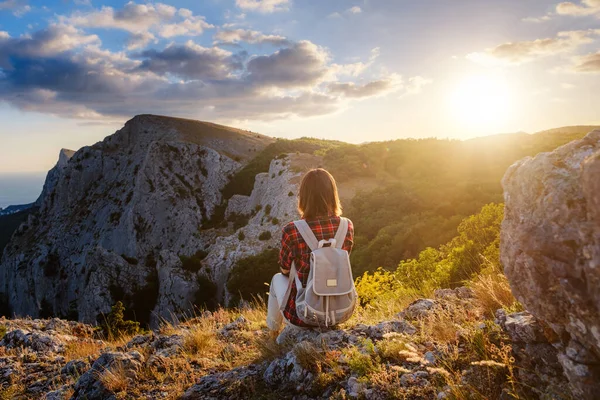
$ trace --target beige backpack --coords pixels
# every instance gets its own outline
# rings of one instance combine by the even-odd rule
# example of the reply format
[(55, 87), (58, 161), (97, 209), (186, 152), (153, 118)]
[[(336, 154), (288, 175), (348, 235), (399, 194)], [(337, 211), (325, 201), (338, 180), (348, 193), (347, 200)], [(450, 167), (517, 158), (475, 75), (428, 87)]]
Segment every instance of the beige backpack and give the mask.
[[(330, 327), (346, 321), (351, 317), (357, 302), (357, 295), (352, 275), (348, 252), (342, 249), (348, 228), (348, 222), (347, 218), (341, 218), (339, 227), (334, 238), (318, 241), (308, 224), (303, 220), (293, 222), (311, 250), (309, 275), (305, 288), (299, 278), (294, 263), (292, 263), (288, 288), (281, 305), (281, 310), (285, 309), (291, 290), (293, 279), (295, 279), (297, 291), (296, 300), (296, 309), (298, 317), (305, 323), (312, 326), (321, 326)], [(325, 243), (330, 245), (324, 247)]]

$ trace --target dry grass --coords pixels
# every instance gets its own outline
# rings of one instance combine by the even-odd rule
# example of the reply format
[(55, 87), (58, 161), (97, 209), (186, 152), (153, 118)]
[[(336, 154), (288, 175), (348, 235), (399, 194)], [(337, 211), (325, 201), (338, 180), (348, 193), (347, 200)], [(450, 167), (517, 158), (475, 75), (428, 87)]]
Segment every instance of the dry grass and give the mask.
[(129, 385), (129, 379), (127, 375), (127, 370), (121, 362), (115, 362), (112, 366), (99, 373), (99, 379), (100, 381), (106, 389), (116, 394), (126, 390)]
[(90, 357), (94, 357), (98, 356), (100, 352), (105, 346), (100, 342), (91, 340), (89, 341), (82, 341), (72, 342), (68, 343), (65, 347), (64, 355), (66, 363), (73, 360)]
[(327, 360), (324, 354), (324, 350), (316, 347), (313, 343), (306, 341), (296, 344), (293, 349), (293, 352), (297, 359), (299, 364), (305, 369), (315, 373), (321, 372), (322, 368), (322, 364)]
[(221, 344), (217, 338), (214, 330), (208, 330), (201, 326), (194, 326), (185, 334), (183, 348), (185, 352), (189, 355), (204, 357), (213, 356), (219, 353), (222, 347)]
[(516, 300), (512, 293), (506, 276), (500, 273), (479, 274), (469, 285), (473, 290), (480, 305), (485, 314), (490, 317), (494, 317), (496, 310), (500, 308), (510, 309), (510, 311), (522, 311), (522, 306)]

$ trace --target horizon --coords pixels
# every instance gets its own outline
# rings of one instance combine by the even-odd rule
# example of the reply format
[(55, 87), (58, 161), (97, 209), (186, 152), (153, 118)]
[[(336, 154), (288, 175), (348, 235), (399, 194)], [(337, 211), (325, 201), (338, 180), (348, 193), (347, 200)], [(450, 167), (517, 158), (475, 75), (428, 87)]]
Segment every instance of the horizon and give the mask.
[(283, 138), (312, 137), (356, 143), (411, 138), (467, 139), (513, 132), (533, 133), (562, 126), (600, 124), (594, 105), (600, 100), (600, 4), (595, 0), (565, 2), (545, 0), (530, 4), (512, 0), (500, 4), (470, 0), (454, 4), (439, 3), (434, 7), (383, 0), (335, 0), (330, 2), (279, 0), (210, 0), (201, 4), (189, 0), (154, 2), (113, 0), (49, 1), (44, 7), (27, 0), (0, 0), (0, 107), (0, 117), (4, 123), (0, 135), (0, 173), (39, 172), (51, 169), (61, 148), (77, 149), (93, 144), (121, 128), (125, 121), (138, 114), (147, 113), (203, 120)]

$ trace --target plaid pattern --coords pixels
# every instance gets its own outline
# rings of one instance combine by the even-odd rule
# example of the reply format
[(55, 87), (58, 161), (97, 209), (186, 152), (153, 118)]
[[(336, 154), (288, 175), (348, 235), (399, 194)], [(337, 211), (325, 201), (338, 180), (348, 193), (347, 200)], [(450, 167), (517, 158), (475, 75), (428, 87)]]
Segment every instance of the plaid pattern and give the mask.
[[(294, 223), (290, 222), (283, 228), (282, 233), (281, 249), (279, 257), (279, 262), (281, 271), (284, 275), (288, 276), (293, 262), (295, 262), (296, 269), (299, 278), (305, 287), (310, 270), (310, 256), (311, 250), (300, 234)], [(329, 216), (306, 221), (318, 240), (327, 240), (334, 237), (340, 223), (340, 217), (334, 216)], [(292, 283), (290, 295), (283, 313), (285, 318), (294, 325), (303, 327), (307, 326), (297, 317), (295, 301), (297, 292), (295, 280)], [(348, 219), (348, 229), (342, 249), (351, 252), (353, 244), (354, 231), (352, 222)]]

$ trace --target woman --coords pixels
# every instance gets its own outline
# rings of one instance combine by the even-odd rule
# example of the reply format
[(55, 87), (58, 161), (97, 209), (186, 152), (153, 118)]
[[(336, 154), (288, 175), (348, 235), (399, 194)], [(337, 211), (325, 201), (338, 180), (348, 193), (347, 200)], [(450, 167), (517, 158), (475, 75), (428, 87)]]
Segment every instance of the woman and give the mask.
[[(304, 287), (310, 271), (310, 258), (311, 250), (299, 232), (295, 224), (291, 221), (283, 229), (279, 262), (281, 272), (276, 274), (273, 278), (270, 286), (268, 306), (267, 325), (272, 332), (278, 332), (285, 316), (286, 321), (296, 326), (307, 327), (297, 315), (295, 301), (297, 293), (295, 279), (293, 280), (290, 295), (284, 309), (280, 312), (281, 304), (288, 288), (289, 275), (293, 261), (294, 262), (298, 276)], [(318, 240), (328, 240), (334, 237), (340, 223), (340, 216), (342, 212), (336, 184), (332, 174), (321, 168), (308, 171), (302, 180), (298, 198), (298, 208), (301, 218), (305, 220)], [(348, 219), (348, 228), (342, 249), (350, 253), (353, 245), (353, 223)]]

